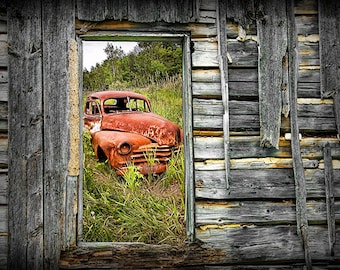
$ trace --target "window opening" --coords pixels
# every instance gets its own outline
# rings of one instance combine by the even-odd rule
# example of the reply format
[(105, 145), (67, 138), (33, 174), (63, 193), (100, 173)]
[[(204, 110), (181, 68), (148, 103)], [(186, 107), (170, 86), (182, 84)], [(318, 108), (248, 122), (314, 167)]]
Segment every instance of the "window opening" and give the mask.
[(83, 41), (83, 117), (84, 121), (83, 142), (84, 166), (80, 205), (82, 218), (78, 237), (81, 242), (140, 242), (154, 244), (178, 244), (187, 240), (186, 231), (185, 210), (187, 198), (185, 198), (185, 173), (183, 112), (182, 107), (183, 90), (182, 71), (183, 62), (182, 45), (179, 41), (134, 41), (132, 48), (131, 42), (119, 43), (114, 41), (98, 42), (97, 50), (104, 50), (107, 57), (90, 67), (85, 65), (87, 57), (87, 44), (94, 53), (92, 41)]

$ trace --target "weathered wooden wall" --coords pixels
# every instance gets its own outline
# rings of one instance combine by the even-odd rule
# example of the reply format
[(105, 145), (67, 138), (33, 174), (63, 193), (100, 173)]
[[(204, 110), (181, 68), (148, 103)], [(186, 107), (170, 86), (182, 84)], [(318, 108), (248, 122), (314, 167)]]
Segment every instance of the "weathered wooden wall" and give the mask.
[[(192, 267), (196, 269), (216, 269), (223, 265), (227, 269), (233, 269), (240, 265), (244, 268), (309, 268), (313, 265), (323, 268), (339, 267), (340, 263), (340, 199), (339, 88), (339, 60), (336, 56), (339, 51), (339, 3), (335, 0), (325, 1), (309, 0), (285, 1), (183, 1), (145, 1), (141, 9), (140, 1), (69, 1), (57, 4), (51, 1), (28, 1), (24, 9), (17, 0), (5, 7), (0, 5), (0, 99), (2, 116), (0, 120), (1, 138), (0, 155), (1, 159), (0, 212), (4, 222), (0, 223), (0, 264), (7, 266), (6, 253), (9, 245), (8, 265), (16, 269), (30, 267), (57, 268), (58, 261), (62, 269), (91, 268), (123, 268)], [(63, 105), (68, 104), (70, 89), (70, 51), (76, 35), (100, 36), (116, 31), (189, 33), (192, 42), (191, 65), (192, 104), (193, 138), (194, 179), (187, 179), (194, 182), (194, 232), (197, 240), (195, 244), (178, 247), (119, 244), (100, 248), (75, 246), (73, 231), (67, 227), (75, 221), (68, 215), (74, 211), (66, 207), (73, 198), (69, 188), (74, 186), (74, 175), (68, 175), (67, 166), (69, 159), (69, 110), (58, 110)], [(9, 192), (9, 239), (7, 223), (7, 99), (8, 88), (10, 113)], [(8, 23), (9, 61), (7, 51), (6, 19)], [(19, 253), (23, 259), (15, 261)], [(35, 108), (29, 107), (34, 101)]]
[[(261, 261), (304, 260), (310, 256), (313, 261), (332, 259), (327, 236), (327, 222), (335, 223), (340, 209), (336, 200), (334, 204), (333, 218), (327, 218), (325, 198), (324, 154), (323, 150), (326, 143), (330, 143), (335, 179), (338, 178), (339, 143), (332, 99), (322, 99), (320, 92), (320, 68), (319, 45), (318, 10), (316, 1), (298, 1), (294, 9), (294, 15), (289, 22), (285, 3), (273, 1), (270, 5), (264, 1), (259, 1), (258, 10), (245, 10), (243, 14), (253, 14), (253, 18), (245, 32), (231, 31), (232, 21), (228, 23), (229, 83), (230, 142), (229, 156), (230, 160), (229, 190), (226, 182), (224, 160), (224, 141), (221, 135), (223, 127), (222, 120), (222, 105), (219, 73), (216, 62), (209, 61), (209, 65), (197, 66), (193, 58), (194, 127), (196, 136), (194, 138), (196, 198), (196, 230), (197, 238), (227, 252), (230, 256), (230, 262), (240, 263), (245, 261), (253, 262), (260, 257)], [(294, 55), (293, 48), (287, 47), (288, 32), (290, 24), (296, 24), (296, 36), (299, 66), (297, 72), (297, 122), (302, 139), (299, 141), (304, 171), (306, 195), (304, 205), (308, 222), (308, 247), (304, 246), (306, 240), (299, 237), (297, 195), (291, 142), (284, 137), (285, 133), (291, 133), (290, 123), (292, 112), (288, 115), (290, 107), (289, 92), (290, 92), (286, 54)], [(333, 189), (335, 198), (339, 196), (339, 186), (335, 180)], [(217, 58), (217, 44), (211, 52), (211, 58)], [(305, 258), (304, 250), (308, 248), (309, 255)]]
[(65, 106), (69, 104), (70, 74), (69, 57), (71, 49), (71, 44), (74, 40), (74, 1), (33, 1), (8, 1), (7, 9), (8, 35), (8, 49), (9, 59), (8, 63), (9, 83), (9, 153), (9, 201), (8, 222), (9, 226), (8, 269), (57, 269), (60, 255), (60, 250), (64, 248), (65, 217), (70, 213), (65, 209), (66, 193), (68, 185), (68, 163), (70, 159), (70, 148), (69, 109), (65, 110)]
[(8, 233), (8, 158), (7, 154), (8, 146), (8, 71), (8, 60), (7, 37), (7, 21), (6, 10), (4, 6), (0, 3), (0, 268), (4, 270), (7, 266)]
[[(273, 263), (288, 260), (304, 263), (309, 267), (313, 261), (324, 262), (336, 260), (332, 255), (336, 246), (329, 244), (339, 242), (334, 223), (339, 219), (339, 204), (340, 186), (337, 180), (340, 175), (339, 160), (340, 148), (336, 124), (336, 112), (333, 99), (322, 97), (320, 82), (320, 67), (328, 64), (320, 62), (319, 10), (317, 1), (297, 1), (293, 7), (289, 5), (292, 1), (256, 1), (228, 1), (226, 7), (228, 21), (225, 27), (228, 65), (223, 71), (227, 70), (227, 90), (223, 85), (219, 41), (223, 27), (218, 27), (218, 5), (212, 1), (200, 1), (199, 12), (196, 19), (187, 25), (171, 26), (172, 30), (190, 31), (193, 44), (192, 59), (192, 78), (195, 178), (195, 225), (197, 238), (218, 250), (223, 250), (229, 257), (220, 263)], [(79, 34), (97, 35), (102, 30), (110, 31), (116, 29), (128, 31), (133, 25), (125, 25), (112, 22), (101, 22), (92, 25), (79, 20), (77, 27)], [(325, 190), (325, 172), (331, 163), (333, 173), (332, 192), (328, 200)], [(228, 99), (229, 134), (227, 139), (224, 121), (226, 104), (222, 95), (228, 90)], [(165, 31), (168, 26), (160, 25), (157, 29)], [(326, 154), (333, 160), (326, 165)], [(225, 167), (229, 165), (230, 172), (227, 178)], [(333, 234), (326, 224), (333, 224)], [(295, 145), (291, 140), (295, 133)], [(327, 205), (326, 200), (331, 201), (332, 206)], [(329, 145), (329, 152), (323, 150)], [(229, 146), (225, 148), (226, 138)], [(327, 238), (329, 233), (334, 239)]]

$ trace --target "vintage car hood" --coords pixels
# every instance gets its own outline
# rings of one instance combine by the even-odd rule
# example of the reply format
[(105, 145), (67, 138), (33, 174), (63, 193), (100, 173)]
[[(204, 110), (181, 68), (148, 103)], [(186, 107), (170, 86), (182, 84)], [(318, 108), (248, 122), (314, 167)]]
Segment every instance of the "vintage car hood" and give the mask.
[(105, 114), (102, 119), (101, 128), (103, 130), (115, 130), (129, 132), (142, 135), (146, 137), (151, 139), (156, 142), (160, 145), (164, 145), (177, 146), (181, 143), (182, 138), (181, 131), (178, 126), (174, 123), (158, 115), (153, 113), (137, 112), (125, 112), (127, 113), (113, 114)]

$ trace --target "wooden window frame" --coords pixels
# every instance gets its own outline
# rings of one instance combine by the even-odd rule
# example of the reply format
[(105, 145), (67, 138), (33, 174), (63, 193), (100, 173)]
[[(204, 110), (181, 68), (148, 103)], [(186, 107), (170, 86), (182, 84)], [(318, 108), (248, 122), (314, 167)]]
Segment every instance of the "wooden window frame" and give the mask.
[[(82, 80), (82, 41), (167, 41), (178, 42), (182, 44), (182, 91), (183, 116), (184, 142), (184, 159), (185, 197), (185, 215), (187, 240), (192, 243), (195, 239), (195, 224), (194, 201), (195, 201), (193, 149), (193, 120), (192, 105), (191, 54), (190, 45), (191, 47), (191, 38), (189, 33), (139, 32), (121, 31), (99, 31), (91, 34), (78, 35), (79, 61), (79, 104), (82, 104), (82, 93), (83, 89)], [(83, 202), (82, 198), (83, 192), (83, 163), (80, 161), (80, 170), (78, 190), (78, 215), (76, 234), (76, 242), (78, 247), (108, 247), (127, 244), (130, 243), (114, 242), (82, 242), (83, 224)], [(82, 129), (80, 123), (80, 146), (82, 146)], [(79, 151), (82, 156), (82, 147), (80, 147)]]

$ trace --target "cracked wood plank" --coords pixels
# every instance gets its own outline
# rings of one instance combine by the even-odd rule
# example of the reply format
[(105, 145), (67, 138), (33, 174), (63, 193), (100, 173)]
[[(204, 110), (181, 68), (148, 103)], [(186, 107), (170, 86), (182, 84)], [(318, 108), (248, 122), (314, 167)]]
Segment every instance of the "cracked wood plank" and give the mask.
[(334, 256), (335, 240), (335, 236), (336, 232), (335, 228), (336, 220), (335, 213), (336, 213), (334, 193), (334, 175), (332, 163), (332, 159), (331, 148), (329, 143), (327, 143), (324, 148), (324, 163), (325, 185), (326, 202), (327, 214), (328, 235), (329, 247), (329, 252), (331, 256)]
[(293, 164), (294, 177), (296, 189), (296, 215), (297, 233), (302, 243), (304, 253), (304, 257), (307, 269), (312, 269), (312, 263), (310, 245), (309, 229), (307, 215), (306, 196), (306, 185), (304, 167), (301, 154), (299, 134), (297, 99), (298, 64), (298, 44), (294, 11), (294, 7), (295, 1), (291, 1), (287, 6), (288, 24), (288, 45), (289, 59), (288, 57), (289, 75), (290, 102), (291, 110), (290, 116), (291, 138), (291, 144)]
[[(195, 195), (197, 199), (219, 200), (232, 199), (291, 199), (295, 199), (295, 187), (293, 173), (292, 169), (276, 169), (232, 169), (230, 172), (230, 179), (231, 187), (227, 195), (224, 181), (223, 181), (225, 172), (222, 170), (205, 171), (201, 170), (195, 170)], [(325, 199), (324, 169), (305, 169), (306, 181), (306, 186), (307, 198)], [(340, 197), (340, 183), (335, 182), (333, 193), (336, 197)], [(334, 177), (339, 180), (340, 174), (340, 169), (334, 170)], [(270, 177), (275, 174), (275, 181)]]
[(257, 14), (257, 22), (259, 49), (259, 97), (261, 146), (271, 148), (271, 147), (278, 148), (278, 144), (280, 132), (282, 105), (281, 91), (283, 76), (283, 69), (282, 62), (287, 49), (287, 26), (286, 5), (285, 1), (269, 1), (260, 0), (256, 8)]
[(340, 25), (340, 20), (339, 16), (340, 8), (340, 2), (337, 0), (331, 0), (326, 2), (320, 0), (318, 1), (319, 7), (319, 24), (320, 46), (320, 57), (321, 67), (320, 71), (321, 75), (321, 97), (323, 98), (332, 96), (340, 91), (340, 61), (339, 57), (334, 57), (340, 55), (340, 35), (339, 31)]
[(229, 130), (230, 126), (229, 115), (229, 99), (228, 76), (228, 71), (227, 48), (226, 16), (227, 10), (227, 6), (225, 2), (221, 1), (217, 1), (217, 18), (218, 40), (218, 51), (219, 67), (221, 75), (221, 93), (223, 108), (223, 114), (222, 118), (223, 124), (224, 144), (224, 163), (226, 174), (225, 173), (226, 188), (229, 189), (229, 173), (230, 169), (229, 158)]
[(73, 1), (64, 0), (56, 2), (52, 0), (46, 0), (42, 5), (42, 21), (40, 27), (44, 38), (42, 44), (43, 93), (39, 99), (43, 99), (44, 126), (43, 139), (43, 151), (44, 159), (42, 163), (44, 168), (43, 183), (43, 190), (44, 204), (42, 208), (44, 212), (43, 221), (43, 255), (44, 269), (58, 269), (58, 263), (60, 255), (60, 250), (64, 248), (65, 238), (65, 212), (68, 165), (70, 158), (69, 95), (70, 91), (70, 76), (69, 71), (71, 47), (71, 43), (74, 39), (75, 35), (74, 19), (75, 15), (75, 7)]
[(9, 232), (8, 243), (9, 247), (8, 264), (8, 269), (43, 269), (43, 235), (42, 231), (43, 213), (43, 155), (42, 151), (43, 145), (43, 115), (42, 92), (42, 39), (41, 26), (42, 22), (41, 13), (41, 1), (28, 1), (24, 2), (17, 0), (10, 3), (7, 9), (8, 17), (9, 66), (8, 73), (12, 75), (9, 84), (9, 145), (18, 146), (13, 150), (9, 152), (9, 159), (11, 163), (8, 174), (9, 182), (9, 196), (8, 200), (9, 208)]

